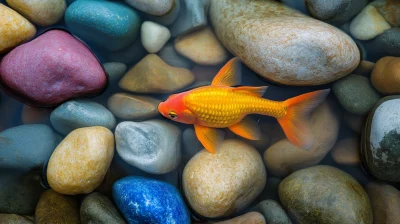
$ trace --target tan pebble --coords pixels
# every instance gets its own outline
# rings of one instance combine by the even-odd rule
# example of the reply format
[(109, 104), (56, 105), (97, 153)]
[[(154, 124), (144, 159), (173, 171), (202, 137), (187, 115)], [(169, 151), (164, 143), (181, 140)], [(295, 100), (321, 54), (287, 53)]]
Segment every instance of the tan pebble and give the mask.
[(400, 94), (400, 57), (394, 57), (388, 56), (382, 58), (378, 60), (372, 72), (371, 76), (371, 80), (372, 84), (380, 93), (389, 95), (394, 94)]
[(104, 178), (114, 155), (114, 137), (112, 133), (109, 129), (102, 127), (96, 126), (77, 129), (68, 134), (60, 144), (56, 148), (50, 158), (47, 170), (47, 180), (52, 189), (60, 193), (70, 195), (90, 193), (100, 185)]
[(214, 224), (264, 224), (266, 223), (265, 219), (262, 214), (261, 214), (257, 212), (250, 212), (245, 214), (226, 221), (217, 222)]
[(370, 4), (376, 7), (379, 12), (385, 19), (388, 22), (393, 26), (400, 26), (400, 1), (396, 0), (375, 0)]
[(108, 107), (113, 114), (117, 117), (123, 119), (145, 119), (153, 117), (158, 115), (158, 105), (160, 101), (154, 98), (145, 96), (132, 95), (123, 93), (116, 93), (109, 98), (108, 103)]
[(369, 61), (363, 60), (362, 60), (358, 66), (352, 73), (356, 74), (361, 75), (369, 76), (371, 73), (375, 65), (375, 63)]
[(359, 146), (360, 148), (359, 140), (355, 138), (348, 138), (346, 139), (340, 140), (333, 148), (331, 153), (334, 160), (336, 162), (340, 164), (347, 165), (356, 165), (360, 163), (359, 152)]
[(366, 190), (371, 201), (373, 212), (374, 223), (379, 224), (398, 224), (400, 219), (400, 192), (394, 187), (384, 183), (380, 183), (372, 182), (367, 185)]

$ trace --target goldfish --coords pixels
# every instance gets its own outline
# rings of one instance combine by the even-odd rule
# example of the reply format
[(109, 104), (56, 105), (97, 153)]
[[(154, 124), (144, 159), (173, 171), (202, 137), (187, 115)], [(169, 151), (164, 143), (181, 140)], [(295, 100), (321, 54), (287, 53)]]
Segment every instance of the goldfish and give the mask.
[(261, 132), (257, 122), (247, 115), (257, 114), (275, 117), (279, 123), (289, 141), (295, 145), (307, 150), (311, 148), (314, 142), (312, 132), (310, 128), (309, 119), (310, 113), (326, 98), (331, 89), (320, 90), (304, 94), (282, 101), (274, 101), (262, 98), (268, 86), (261, 86), (257, 87), (249, 86), (237, 86), (241, 84), (240, 61), (239, 57), (234, 57), (225, 64), (213, 79), (211, 85), (199, 87), (191, 90), (171, 95), (163, 102), (158, 105), (159, 112), (165, 117), (174, 121), (186, 124), (193, 124), (197, 138), (206, 149), (213, 154), (224, 139), (224, 133), (219, 129), (224, 128), (228, 128), (234, 133), (244, 138), (252, 140), (256, 140), (260, 139)]

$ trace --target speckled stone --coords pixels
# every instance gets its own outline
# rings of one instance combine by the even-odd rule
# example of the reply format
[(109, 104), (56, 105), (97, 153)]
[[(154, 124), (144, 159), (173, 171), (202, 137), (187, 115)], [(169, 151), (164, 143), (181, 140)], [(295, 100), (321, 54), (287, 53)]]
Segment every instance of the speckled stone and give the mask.
[(15, 214), (0, 214), (0, 223), (9, 224), (34, 224), (34, 221), (26, 217)]
[(253, 209), (261, 213), (265, 219), (267, 224), (292, 224), (292, 223), (284, 210), (278, 202), (273, 200), (265, 200), (261, 202)]
[(361, 142), (361, 158), (364, 168), (372, 175), (379, 179), (392, 182), (400, 182), (400, 112), (400, 95), (394, 95), (383, 98), (378, 102), (376, 104), (369, 114), (362, 136), (363, 138)]
[(125, 0), (126, 3), (139, 10), (152, 15), (158, 16), (162, 16), (168, 13), (173, 8), (174, 4), (174, 0), (155, 0), (151, 1), (145, 0)]
[(373, 86), (381, 93), (387, 95), (400, 94), (400, 57), (393, 57), (387, 56), (389, 57), (384, 57), (379, 60), (373, 70), (371, 76), (371, 81)]
[(373, 106), (380, 98), (379, 94), (373, 87), (370, 81), (367, 77), (352, 74), (347, 76), (346, 77), (335, 82), (332, 86), (333, 92), (339, 101), (343, 108), (350, 112), (355, 114), (362, 115), (367, 114)]
[(190, 69), (192, 68), (193, 64), (190, 60), (184, 57), (177, 53), (172, 43), (167, 43), (160, 51), (158, 54), (161, 59), (170, 66), (183, 68)]
[(124, 224), (126, 223), (120, 214), (117, 209), (109, 199), (105, 196), (98, 192), (94, 192), (85, 197), (81, 204), (80, 213), (80, 219), (82, 224), (100, 223), (105, 224), (109, 223), (112, 224)]
[(240, 210), (247, 207), (262, 191), (265, 185), (267, 176), (265, 168), (260, 155), (253, 147), (238, 140), (225, 140), (217, 150), (216, 154), (211, 154), (204, 149), (195, 155), (185, 166), (182, 177), (184, 193), (191, 207), (199, 214), (206, 217), (219, 217), (231, 215)]
[(154, 174), (164, 174), (172, 171), (179, 165), (181, 158), (181, 130), (172, 124), (159, 120), (149, 120), (151, 121), (137, 122), (130, 122), (128, 121), (119, 123), (115, 131), (116, 148), (119, 155), (126, 162), (146, 172)]
[(178, 17), (175, 22), (170, 28), (172, 37), (181, 36), (206, 26), (208, 22), (207, 18), (210, 5), (210, 0), (200, 0), (196, 1), (188, 0), (180, 0), (181, 8)]
[(396, 26), (400, 26), (400, 2), (395, 0), (376, 0), (371, 3), (379, 12), (385, 19), (388, 22), (393, 26), (396, 27)]
[(144, 58), (125, 74), (119, 83), (120, 88), (129, 91), (140, 93), (168, 93), (176, 91), (190, 84), (194, 81), (194, 76), (189, 70), (182, 68), (176, 68), (168, 65), (159, 57), (155, 54), (149, 54)]
[(34, 23), (40, 26), (49, 26), (54, 24), (61, 20), (64, 15), (67, 6), (65, 0), (32, 0), (28, 1), (24, 0), (6, 0), (7, 4), (15, 10), (22, 14), (25, 17)]
[(100, 185), (109, 167), (114, 154), (114, 137), (111, 131), (106, 128), (96, 126), (77, 129), (68, 134), (60, 144), (56, 148), (50, 158), (47, 169), (47, 180), (51, 188), (59, 193), (71, 195), (89, 193), (91, 192)]
[(16, 12), (10, 8), (0, 3), (0, 20), (2, 21), (2, 25), (0, 27), (0, 53), (3, 53), (18, 45), (23, 42), (28, 40), (36, 34), (36, 29), (33, 24), (32, 24), (26, 19)]
[(355, 16), (368, 4), (368, 0), (338, 0), (334, 1), (326, 0), (306, 0), (307, 9), (314, 18), (327, 22), (336, 24), (340, 24), (345, 22), (351, 19)]
[(391, 224), (397, 224), (400, 219), (400, 192), (394, 187), (390, 185), (383, 183), (371, 182), (367, 185), (366, 189), (372, 204), (374, 220), (374, 223)]
[(127, 67), (124, 63), (118, 62), (106, 62), (108, 63), (104, 63), (103, 66), (105, 70), (108, 75), (110, 83), (112, 84), (117, 83), (120, 79), (125, 73), (127, 69)]
[(279, 194), (280, 200), (283, 206), (296, 223), (303, 224), (314, 223), (337, 224), (335, 223), (357, 224), (361, 223), (368, 224), (373, 224), (372, 208), (367, 194), (359, 183), (350, 175), (336, 168), (323, 165), (319, 165), (313, 167), (307, 168), (297, 171), (284, 179), (279, 186)]
[(265, 224), (266, 222), (264, 218), (260, 213), (256, 212), (250, 212), (243, 215), (224, 221), (214, 223), (217, 224)]
[(317, 85), (329, 83), (347, 75), (356, 68), (360, 61), (360, 52), (354, 41), (347, 35), (333, 26), (306, 16), (276, 1), (252, 1), (230, 0), (211, 0), (210, 17), (215, 32), (218, 38), (231, 53), (239, 57), (251, 69), (263, 77), (274, 82), (287, 85)]
[(159, 24), (150, 21), (146, 21), (142, 24), (141, 29), (141, 41), (145, 49), (150, 53), (155, 53), (159, 51), (167, 42), (170, 38), (170, 32), (168, 28)]
[(86, 46), (67, 32), (60, 30), (50, 30), (39, 36), (33, 40), (14, 49), (4, 57), (0, 64), (0, 77), (3, 87), (6, 91), (19, 99), (23, 99), (25, 104), (31, 104), (39, 106), (54, 106), (59, 104), (72, 98), (97, 94), (103, 90), (107, 82), (107, 78), (103, 69), (96, 57)]
[(288, 140), (285, 138), (270, 146), (264, 153), (264, 161), (269, 171), (275, 176), (280, 177), (284, 177), (297, 170), (318, 164), (334, 146), (339, 132), (340, 122), (339, 113), (336, 108), (339, 106), (329, 102), (325, 102), (314, 110), (311, 115), (311, 128), (314, 138), (314, 145), (307, 151), (294, 145)]
[(68, 196), (60, 194), (50, 189), (42, 194), (36, 208), (35, 214), (36, 222), (37, 224), (58, 223), (65, 223), (78, 224), (80, 223), (79, 216), (79, 205), (77, 200), (72, 196)]
[(331, 152), (333, 158), (336, 163), (344, 165), (357, 165), (360, 163), (359, 150), (360, 146), (359, 139), (353, 138), (347, 138), (339, 141), (337, 143), (334, 147)]
[(108, 107), (113, 114), (117, 117), (122, 119), (137, 120), (146, 119), (154, 117), (158, 115), (158, 105), (160, 102), (159, 100), (151, 97), (145, 96), (134, 95), (123, 93), (116, 93), (109, 98), (108, 103)]
[(65, 13), (65, 23), (69, 30), (76, 35), (84, 40), (101, 48), (113, 51), (120, 50), (132, 44), (137, 38), (140, 26), (140, 18), (134, 9), (122, 3), (108, 1), (87, 0), (83, 1), (75, 1), (68, 7)]
[(368, 40), (372, 39), (381, 34), (386, 30), (390, 29), (391, 27), (390, 25), (373, 5), (367, 5), (352, 21), (350, 25), (350, 31), (352, 35), (356, 38), (360, 40)]
[(183, 200), (180, 195), (177, 189), (170, 184), (156, 180), (139, 177), (130, 176), (119, 180), (113, 185), (113, 197), (118, 207), (127, 221), (133, 224), (147, 223), (180, 224), (190, 224), (190, 217)]
[(50, 119), (53, 127), (59, 132), (65, 135), (78, 128), (88, 127), (95, 126), (102, 126), (112, 130), (116, 125), (116, 121), (112, 113), (106, 108), (102, 105), (88, 100), (72, 100), (67, 102), (66, 102), (56, 108), (51, 114)]
[(228, 54), (225, 49), (218, 40), (211, 29), (208, 27), (203, 29), (193, 32), (181, 37), (175, 39), (175, 44), (174, 46), (177, 52), (193, 61), (194, 62), (201, 65), (216, 65), (222, 63), (228, 59)]

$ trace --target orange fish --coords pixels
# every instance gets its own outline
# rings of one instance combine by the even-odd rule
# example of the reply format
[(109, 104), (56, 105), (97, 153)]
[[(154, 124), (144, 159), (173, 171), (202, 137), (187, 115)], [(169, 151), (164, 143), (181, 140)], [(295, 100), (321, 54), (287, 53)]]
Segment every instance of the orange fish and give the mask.
[(235, 57), (228, 62), (219, 72), (215, 77), (210, 86), (199, 87), (189, 91), (171, 95), (166, 101), (159, 104), (158, 109), (161, 114), (170, 119), (181, 123), (190, 124), (194, 124), (195, 132), (198, 139), (209, 152), (214, 153), (224, 138), (223, 132), (217, 129), (227, 127), (234, 133), (247, 139), (256, 140), (260, 139), (260, 129), (257, 123), (248, 116), (250, 114), (258, 114), (271, 116), (276, 118), (283, 129), (285, 134), (290, 141), (294, 144), (305, 149), (309, 149), (313, 144), (313, 138), (309, 123), (309, 114), (315, 108), (326, 98), (329, 93), (329, 89), (316, 91), (305, 94), (280, 102), (262, 98), (267, 88), (266, 86), (256, 87), (247, 86), (235, 87), (231, 86), (240, 85), (241, 80), (239, 59)]

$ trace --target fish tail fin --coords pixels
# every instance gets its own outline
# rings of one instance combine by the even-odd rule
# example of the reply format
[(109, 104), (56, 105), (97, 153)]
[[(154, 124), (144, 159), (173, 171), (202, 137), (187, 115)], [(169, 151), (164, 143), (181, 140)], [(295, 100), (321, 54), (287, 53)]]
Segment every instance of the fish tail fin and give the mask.
[(284, 103), (287, 108), (286, 114), (278, 119), (278, 121), (282, 128), (289, 141), (298, 146), (307, 150), (311, 148), (314, 142), (313, 135), (309, 124), (310, 118), (310, 114), (321, 102), (325, 100), (331, 89), (326, 89), (303, 94), (299, 96), (288, 99)]

